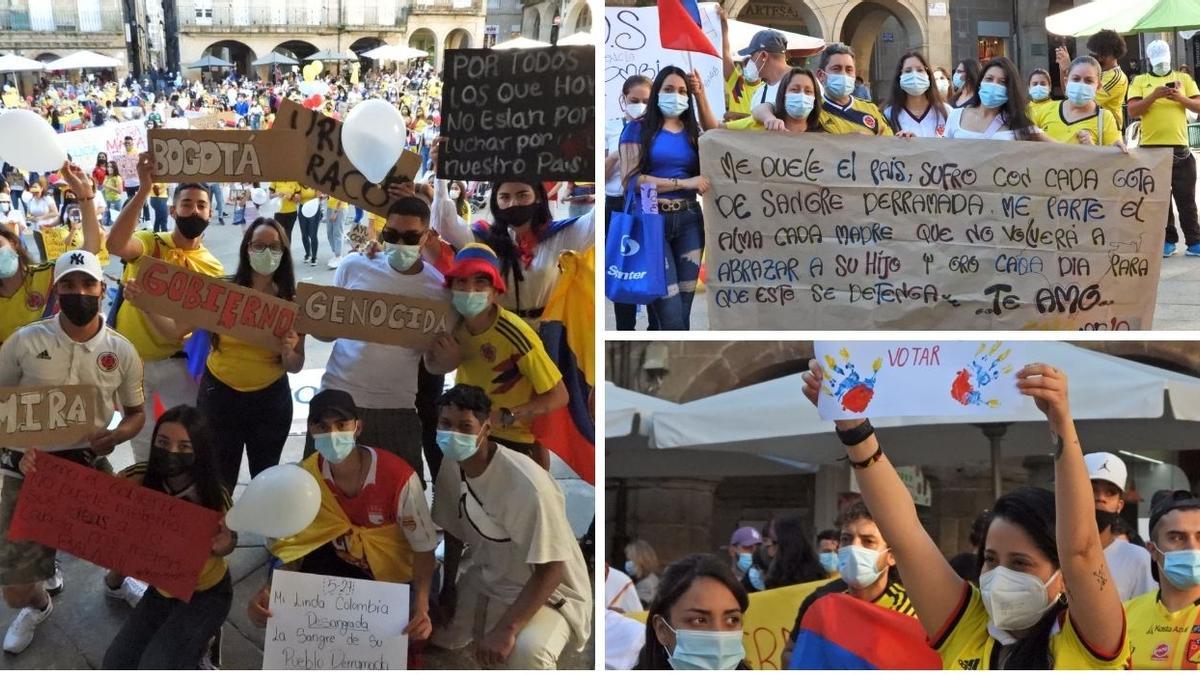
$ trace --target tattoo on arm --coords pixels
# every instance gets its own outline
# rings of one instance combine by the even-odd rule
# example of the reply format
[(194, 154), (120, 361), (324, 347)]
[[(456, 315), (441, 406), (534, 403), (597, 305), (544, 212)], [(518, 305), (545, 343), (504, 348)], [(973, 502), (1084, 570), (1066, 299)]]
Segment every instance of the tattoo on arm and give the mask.
[(1056, 461), (1061, 458), (1064, 450), (1064, 439), (1056, 434), (1052, 437), (1054, 438), (1055, 451), (1054, 458)]
[(1100, 590), (1103, 591), (1108, 583), (1108, 578), (1103, 567), (1101, 567), (1093, 573), (1098, 582)]

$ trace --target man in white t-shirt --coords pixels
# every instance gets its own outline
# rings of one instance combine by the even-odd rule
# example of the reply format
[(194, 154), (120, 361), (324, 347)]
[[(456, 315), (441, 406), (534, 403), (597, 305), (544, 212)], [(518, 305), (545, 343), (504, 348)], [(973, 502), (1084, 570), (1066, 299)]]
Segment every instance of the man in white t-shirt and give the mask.
[[(563, 648), (583, 649), (591, 632), (593, 596), (585, 563), (566, 516), (564, 495), (554, 478), (531, 458), (489, 440), (492, 402), (480, 387), (458, 384), (438, 398), (438, 443), (445, 456), (434, 487), (433, 520), (446, 532), (445, 579), (439, 605), (443, 613), (453, 615), (447, 626), (434, 631), (433, 644), (446, 649), (461, 649), (474, 642), (476, 658), (483, 667), (554, 670)], [(471, 550), (468, 568), (459, 576), (458, 561), (464, 544)]]
[(606, 564), (605, 593), (606, 608), (623, 613), (640, 612), (643, 608), (636, 589), (634, 581), (622, 571), (612, 568)]
[(1114, 577), (1122, 602), (1157, 589), (1157, 585), (1151, 574), (1151, 557), (1146, 549), (1117, 538), (1111, 526), (1120, 518), (1120, 513), (1124, 506), (1124, 495), (1127, 478), (1127, 469), (1123, 461), (1114, 454), (1106, 452), (1085, 454), (1085, 461), (1094, 492), (1098, 528), (1108, 567)]
[[(415, 406), (421, 350), (340, 338), (334, 343), (321, 384), (321, 389), (336, 389), (348, 392), (356, 402), (363, 429), (359, 442), (364, 445), (389, 451), (401, 457), (422, 476), (422, 429)], [(441, 273), (421, 259), (421, 247), (438, 234), (429, 229), (430, 210), (425, 201), (415, 197), (404, 197), (393, 202), (380, 235), (384, 253), (371, 258), (360, 254), (347, 255), (336, 269), (333, 286), (343, 288), (449, 302), (450, 296)], [(311, 435), (306, 440), (305, 457), (315, 451)]]

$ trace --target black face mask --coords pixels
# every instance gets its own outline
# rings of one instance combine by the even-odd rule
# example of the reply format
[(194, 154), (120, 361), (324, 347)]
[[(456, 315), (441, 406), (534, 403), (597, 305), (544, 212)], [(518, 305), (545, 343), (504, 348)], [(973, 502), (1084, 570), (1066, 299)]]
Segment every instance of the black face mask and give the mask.
[(188, 239), (196, 239), (204, 232), (208, 225), (208, 221), (204, 219), (197, 214), (193, 214), (186, 216), (176, 216), (175, 220), (177, 228), (182, 235)]
[(189, 452), (187, 453), (166, 453), (163, 458), (162, 465), (163, 474), (168, 477), (175, 477), (189, 472), (194, 465), (195, 461), (195, 457), (194, 453)]
[(97, 315), (99, 311), (99, 296), (79, 294), (62, 294), (58, 298), (61, 312), (73, 324), (80, 327), (88, 325)]
[(495, 214), (497, 219), (510, 226), (519, 226), (531, 221), (538, 212), (540, 205), (536, 203), (527, 205), (513, 206), (505, 208), (498, 208)]
[(1096, 510), (1096, 519), (1099, 531), (1103, 532), (1104, 531), (1116, 523), (1120, 518), (1120, 514), (1098, 510)]

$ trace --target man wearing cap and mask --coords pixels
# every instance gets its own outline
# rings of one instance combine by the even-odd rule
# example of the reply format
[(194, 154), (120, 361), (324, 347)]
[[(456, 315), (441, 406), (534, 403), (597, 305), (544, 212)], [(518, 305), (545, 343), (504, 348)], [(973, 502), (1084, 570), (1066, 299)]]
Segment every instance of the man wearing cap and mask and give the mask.
[[(785, 35), (769, 28), (756, 32), (747, 47), (738, 51), (738, 55), (746, 60), (739, 67), (734, 65), (734, 59), (726, 47), (726, 70), (725, 91), (728, 110), (725, 120), (730, 121), (747, 117), (756, 106), (775, 101), (778, 84), (782, 78), (790, 69), (786, 59), (787, 44)], [(701, 118), (702, 125), (707, 130), (711, 121)], [(727, 48), (728, 42), (728, 31), (723, 31)]]
[(731, 560), (731, 566), (735, 576), (740, 580), (743, 587), (748, 593), (764, 590), (765, 570), (761, 569), (755, 565), (755, 553), (764, 541), (758, 529), (748, 526), (744, 526), (735, 530), (731, 536), (728, 550)]
[(1188, 491), (1164, 491), (1152, 500), (1150, 520), (1150, 540), (1147, 545), (1153, 559), (1153, 572), (1161, 587), (1125, 602), (1129, 641), (1132, 651), (1129, 666), (1133, 669), (1194, 669), (1200, 661), (1200, 633), (1196, 630), (1200, 617), (1200, 500)]
[(1180, 237), (1175, 229), (1175, 206), (1178, 206), (1180, 227), (1184, 235), (1188, 256), (1200, 256), (1200, 224), (1197, 213), (1195, 185), (1197, 181), (1196, 161), (1189, 148), (1187, 133), (1187, 111), (1200, 113), (1200, 89), (1189, 75), (1172, 69), (1170, 47), (1165, 41), (1156, 40), (1147, 45), (1146, 55), (1151, 65), (1151, 72), (1136, 76), (1128, 89), (1128, 116), (1141, 118), (1141, 147), (1171, 147), (1174, 153), (1171, 178), (1171, 195), (1175, 204), (1169, 206), (1163, 257), (1173, 255)]
[(1093, 490), (1098, 528), (1107, 563), (1118, 589), (1122, 602), (1155, 589), (1155, 582), (1151, 575), (1151, 564), (1150, 557), (1146, 550), (1116, 537), (1112, 527), (1120, 518), (1120, 513), (1125, 505), (1124, 496), (1128, 472), (1123, 461), (1115, 454), (1104, 452), (1086, 454), (1084, 458)]
[[(830, 43), (821, 53), (816, 74), (820, 82), (822, 95), (818, 103), (821, 107), (819, 122), (822, 131), (833, 134), (858, 134), (874, 136), (892, 136), (893, 132), (878, 107), (872, 102), (855, 97), (853, 93), (856, 85), (856, 58), (852, 47), (842, 43)], [(753, 116), (769, 130), (785, 131), (784, 122), (776, 117), (772, 97), (760, 103), (756, 100)]]
[[(100, 298), (106, 293), (102, 267), (94, 254), (79, 249), (62, 254), (55, 263), (53, 281), (60, 309), (56, 316), (22, 327), (0, 346), (0, 383), (1, 387), (68, 385), (91, 385), (97, 389), (94, 429), (85, 445), (53, 445), (37, 449), (85, 466), (111, 471), (106, 458), (117, 445), (133, 438), (145, 423), (142, 362), (130, 341), (106, 325), (99, 313)], [(21, 460), (25, 454), (36, 455), (31, 449), (6, 448), (0, 452), (0, 472), (3, 476), (0, 491), (0, 583), (7, 606), (20, 610), (9, 627), (2, 648), (12, 654), (20, 653), (32, 642), (36, 628), (54, 608), (48, 592), (62, 591), (63, 581), (55, 566), (55, 550), (32, 541), (11, 541), (6, 537), (22, 486)], [(107, 429), (119, 405), (123, 420), (113, 429)]]

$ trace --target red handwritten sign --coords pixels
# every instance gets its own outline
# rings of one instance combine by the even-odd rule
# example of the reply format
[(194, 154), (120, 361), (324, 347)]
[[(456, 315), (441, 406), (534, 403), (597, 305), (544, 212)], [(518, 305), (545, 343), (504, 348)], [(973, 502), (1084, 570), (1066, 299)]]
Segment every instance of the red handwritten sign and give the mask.
[(49, 453), (39, 453), (36, 471), (25, 479), (8, 534), (10, 540), (30, 540), (67, 552), (101, 566), (145, 581), (186, 602), (191, 598), (201, 571), (209, 555), (221, 516), (216, 512), (185, 501), (56, 457)]

